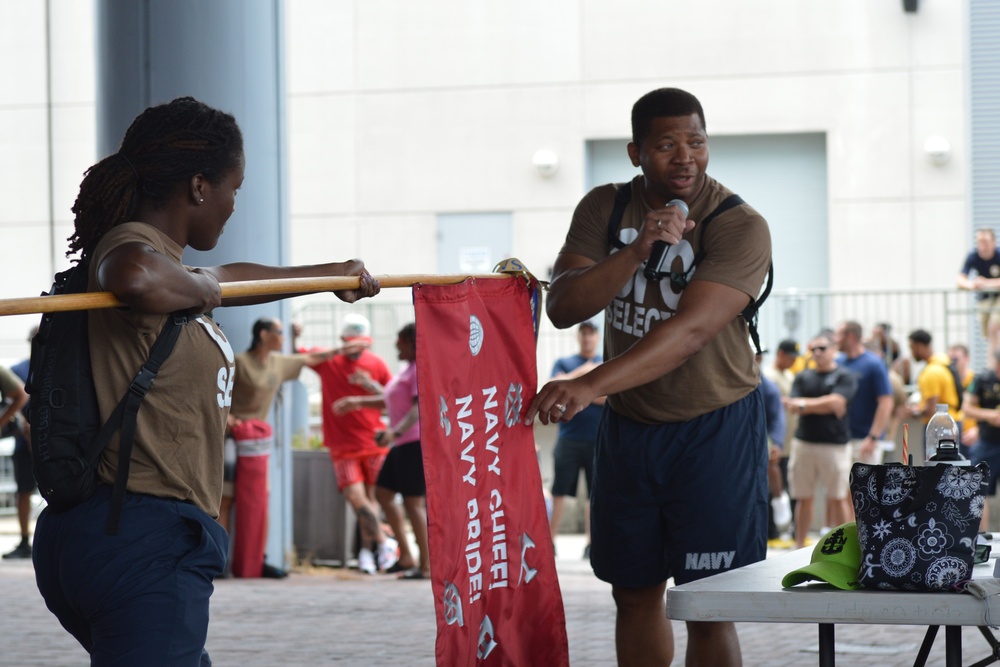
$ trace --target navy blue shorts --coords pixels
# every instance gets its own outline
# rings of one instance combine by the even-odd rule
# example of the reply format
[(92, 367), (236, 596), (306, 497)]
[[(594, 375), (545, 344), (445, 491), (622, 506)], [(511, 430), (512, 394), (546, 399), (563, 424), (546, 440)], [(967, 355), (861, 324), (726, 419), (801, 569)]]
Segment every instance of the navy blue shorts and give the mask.
[(758, 388), (740, 401), (686, 422), (649, 425), (635, 422), (606, 408), (600, 424), (591, 503), (592, 542), (590, 559), (597, 577), (620, 588), (645, 588), (661, 584), (671, 577), (680, 584), (765, 559), (767, 528), (767, 447), (763, 402)]
[(559, 438), (556, 443), (554, 451), (554, 478), (552, 486), (552, 496), (576, 496), (580, 470), (583, 469), (589, 497), (592, 483), (595, 442), (579, 440)]
[(414, 441), (392, 447), (386, 456), (376, 481), (376, 485), (390, 490), (400, 494), (404, 497), (418, 497), (426, 495), (426, 490), (421, 445), (420, 441)]
[(205, 649), (209, 618), (209, 598), (213, 590), (213, 579), (222, 572), (228, 549), (228, 536), (219, 524), (191, 503), (137, 494), (127, 493), (118, 536), (109, 536), (104, 533), (110, 499), (111, 487), (102, 484), (92, 497), (79, 506), (58, 514), (46, 508), (37, 520), (32, 553), (37, 585), (49, 609), (91, 655), (91, 666), (205, 667), (212, 664)]
[(989, 483), (987, 494), (991, 496), (996, 495), (998, 475), (1000, 475), (1000, 442), (989, 441), (980, 439), (976, 445), (970, 448), (970, 453), (969, 458), (973, 466), (986, 461), (990, 470)]

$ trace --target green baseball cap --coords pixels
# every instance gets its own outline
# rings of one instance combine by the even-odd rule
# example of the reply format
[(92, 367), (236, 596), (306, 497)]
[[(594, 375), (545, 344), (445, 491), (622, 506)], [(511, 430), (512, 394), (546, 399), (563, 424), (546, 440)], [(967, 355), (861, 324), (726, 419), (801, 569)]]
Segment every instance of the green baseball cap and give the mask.
[(813, 550), (810, 564), (787, 574), (782, 580), (782, 586), (786, 588), (808, 581), (816, 580), (828, 583), (840, 589), (849, 590), (859, 589), (858, 576), (861, 560), (861, 548), (858, 540), (856, 522), (850, 522), (832, 529), (816, 544)]

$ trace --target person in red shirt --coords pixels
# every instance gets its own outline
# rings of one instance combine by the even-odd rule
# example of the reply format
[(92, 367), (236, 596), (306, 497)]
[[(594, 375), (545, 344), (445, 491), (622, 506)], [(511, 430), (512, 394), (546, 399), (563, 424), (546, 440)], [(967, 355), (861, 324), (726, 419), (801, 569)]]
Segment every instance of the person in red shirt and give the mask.
[(329, 449), (339, 489), (355, 512), (361, 533), (362, 547), (359, 553), (359, 569), (372, 575), (379, 570), (391, 570), (398, 560), (398, 542), (385, 534), (378, 519), (378, 506), (374, 499), (374, 486), (388, 450), (376, 443), (376, 432), (384, 429), (379, 408), (364, 408), (338, 416), (333, 409), (334, 402), (346, 396), (365, 396), (381, 394), (391, 375), (386, 363), (369, 349), (372, 343), (370, 322), (362, 315), (352, 314), (346, 317), (341, 336), (343, 345), (329, 360), (312, 367), (321, 379), (323, 432), (324, 446)]

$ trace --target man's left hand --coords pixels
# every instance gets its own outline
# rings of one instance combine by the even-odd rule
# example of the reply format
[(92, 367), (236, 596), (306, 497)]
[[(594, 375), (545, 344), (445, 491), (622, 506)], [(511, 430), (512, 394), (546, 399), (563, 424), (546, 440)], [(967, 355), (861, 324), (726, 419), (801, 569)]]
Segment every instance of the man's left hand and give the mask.
[(593, 402), (597, 395), (585, 381), (587, 376), (571, 380), (554, 380), (547, 383), (537, 394), (527, 410), (524, 423), (530, 427), (536, 415), (543, 424), (564, 422), (568, 421)]

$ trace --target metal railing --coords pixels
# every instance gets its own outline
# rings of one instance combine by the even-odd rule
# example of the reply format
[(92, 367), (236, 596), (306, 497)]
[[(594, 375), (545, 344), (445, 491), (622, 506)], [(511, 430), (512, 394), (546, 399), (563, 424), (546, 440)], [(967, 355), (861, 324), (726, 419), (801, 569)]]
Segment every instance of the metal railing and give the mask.
[(835, 328), (838, 323), (847, 320), (855, 320), (862, 324), (866, 337), (876, 323), (891, 324), (891, 336), (899, 343), (901, 356), (908, 356), (907, 337), (912, 330), (923, 329), (932, 334), (934, 351), (945, 352), (950, 345), (963, 344), (970, 349), (973, 365), (977, 368), (986, 363), (986, 342), (982, 334), (974, 295), (970, 292), (950, 289), (841, 290), (790, 290), (774, 291), (760, 310), (758, 326), (763, 346), (773, 349), (781, 339), (792, 338), (803, 344), (825, 327)]
[[(835, 290), (820, 289), (790, 289), (773, 292), (760, 310), (758, 325), (763, 347), (773, 350), (781, 339), (792, 337), (803, 345), (824, 327), (834, 328), (842, 320), (856, 320), (863, 326), (866, 337), (876, 323), (891, 324), (891, 336), (899, 343), (901, 355), (908, 356), (906, 336), (915, 329), (924, 329), (932, 333), (935, 352), (945, 352), (950, 345), (962, 343), (970, 348), (974, 369), (986, 364), (986, 346), (980, 327), (974, 294), (952, 289)], [(328, 347), (339, 344), (339, 327), (347, 313), (361, 313), (371, 320), (374, 340), (373, 351), (395, 367), (395, 334), (405, 324), (414, 320), (414, 308), (411, 302), (384, 301), (380, 298), (350, 305), (337, 301), (310, 302), (294, 310), (294, 319), (305, 326), (299, 345)], [(542, 315), (537, 344), (537, 365), (540, 382), (546, 380), (556, 359), (577, 352), (576, 329), (558, 330)]]

